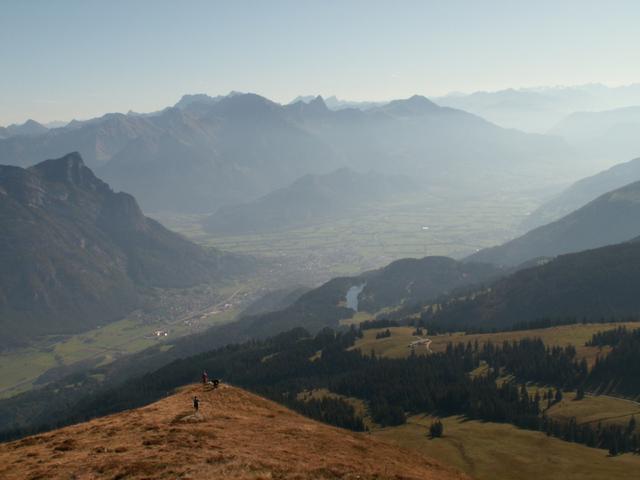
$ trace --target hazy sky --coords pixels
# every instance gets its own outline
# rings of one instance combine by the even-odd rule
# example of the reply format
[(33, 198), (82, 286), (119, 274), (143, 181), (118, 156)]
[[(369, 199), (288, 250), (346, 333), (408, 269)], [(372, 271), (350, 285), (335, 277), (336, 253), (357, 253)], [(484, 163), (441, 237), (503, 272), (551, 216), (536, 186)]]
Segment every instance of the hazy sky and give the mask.
[(90, 117), (110, 111), (151, 111), (176, 102), (183, 93), (225, 94), (231, 90), (252, 91), (285, 103), (299, 94), (323, 94), (358, 100), (406, 97), (418, 93), (432, 96), (454, 91), (494, 90), (510, 87), (600, 82), (618, 85), (640, 81), (640, 1), (618, 1), (422, 0), (356, 1), (251, 1), (31, 0), (0, 0), (0, 125), (32, 118), (42, 121)]

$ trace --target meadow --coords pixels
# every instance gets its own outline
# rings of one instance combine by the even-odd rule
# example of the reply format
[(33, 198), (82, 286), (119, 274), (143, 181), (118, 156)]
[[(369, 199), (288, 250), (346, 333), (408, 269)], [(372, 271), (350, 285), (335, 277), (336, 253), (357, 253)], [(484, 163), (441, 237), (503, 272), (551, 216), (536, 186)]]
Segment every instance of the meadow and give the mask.
[[(444, 351), (448, 343), (476, 343), (483, 344), (489, 341), (500, 344), (505, 341), (515, 341), (525, 338), (541, 338), (547, 345), (561, 346), (572, 345), (576, 347), (578, 358), (586, 358), (588, 363), (592, 364), (598, 355), (603, 355), (608, 352), (608, 348), (588, 347), (584, 344), (596, 332), (621, 326), (625, 326), (630, 329), (639, 328), (640, 324), (632, 322), (621, 322), (619, 323), (602, 323), (565, 325), (541, 329), (502, 332), (482, 334), (467, 334), (460, 332), (430, 336), (427, 331), (426, 336), (432, 341), (429, 346), (430, 350), (436, 352)], [(407, 344), (417, 339), (413, 334), (415, 327), (390, 327), (391, 336), (387, 338), (376, 339), (376, 334), (387, 329), (372, 329), (364, 331), (364, 337), (358, 340), (353, 347), (367, 353), (373, 350), (379, 355), (394, 358), (404, 357), (412, 353)], [(427, 352), (426, 346), (417, 346), (414, 351), (418, 354)], [(366, 314), (359, 312), (359, 318), (366, 318)]]
[(428, 437), (428, 428), (433, 419), (427, 416), (418, 415), (409, 418), (406, 425), (373, 430), (374, 436), (415, 451), (460, 469), (478, 480), (537, 480), (544, 478), (571, 480), (596, 480), (620, 478), (640, 478), (631, 472), (640, 472), (640, 457), (631, 453), (610, 458), (605, 450), (592, 448), (546, 436), (541, 432), (519, 429), (511, 425), (467, 420), (459, 416), (443, 418), (444, 434), (441, 438), (432, 439)]

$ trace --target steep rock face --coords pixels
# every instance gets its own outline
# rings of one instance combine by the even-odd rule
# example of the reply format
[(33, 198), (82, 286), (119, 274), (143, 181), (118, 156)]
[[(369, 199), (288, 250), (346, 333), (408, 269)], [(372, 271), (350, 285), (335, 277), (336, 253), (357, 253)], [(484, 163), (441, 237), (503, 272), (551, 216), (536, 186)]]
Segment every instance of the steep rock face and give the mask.
[[(130, 479), (221, 478), (245, 479), (268, 478), (293, 479), (351, 479), (462, 480), (468, 477), (431, 459), (375, 439), (370, 436), (328, 426), (305, 418), (279, 405), (237, 388), (222, 385), (219, 389), (203, 392), (201, 387), (185, 387), (176, 394), (143, 408), (128, 411), (6, 444), (0, 445), (0, 476), (8, 480), (28, 478), (126, 478)], [(201, 397), (200, 410), (196, 415), (190, 407), (193, 395)]]
[(139, 304), (138, 289), (142, 286), (165, 287), (186, 287), (205, 282), (215, 281), (227, 274), (223, 270), (227, 265), (232, 273), (235, 266), (233, 260), (215, 251), (205, 250), (144, 216), (133, 197), (125, 193), (115, 193), (85, 166), (79, 154), (73, 153), (55, 160), (48, 160), (28, 169), (0, 165), (0, 321), (3, 331), (0, 347), (7, 346), (36, 335), (75, 332), (113, 321), (135, 308)]

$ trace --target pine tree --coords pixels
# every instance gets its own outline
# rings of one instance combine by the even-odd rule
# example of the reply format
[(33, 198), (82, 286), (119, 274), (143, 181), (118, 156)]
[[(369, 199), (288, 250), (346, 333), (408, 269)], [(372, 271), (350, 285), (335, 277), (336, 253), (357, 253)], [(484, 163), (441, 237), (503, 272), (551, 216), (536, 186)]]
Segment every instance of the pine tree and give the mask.
[(444, 430), (443, 425), (440, 420), (437, 420), (431, 424), (429, 429), (429, 433), (431, 438), (437, 438), (442, 437), (443, 433)]

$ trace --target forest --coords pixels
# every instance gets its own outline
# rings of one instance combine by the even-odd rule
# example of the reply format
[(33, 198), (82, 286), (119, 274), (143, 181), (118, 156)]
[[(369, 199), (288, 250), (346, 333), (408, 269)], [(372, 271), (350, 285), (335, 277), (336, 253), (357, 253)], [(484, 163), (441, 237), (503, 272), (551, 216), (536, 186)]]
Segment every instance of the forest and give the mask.
[[(352, 326), (349, 330), (337, 332), (327, 328), (313, 336), (300, 327), (266, 340), (228, 346), (175, 362), (111, 390), (90, 396), (67, 409), (73, 414), (60, 418), (58, 425), (72, 423), (142, 405), (163, 397), (179, 386), (196, 381), (204, 369), (212, 377), (242, 387), (286, 405), (308, 416), (333, 425), (358, 431), (365, 429), (363, 421), (348, 402), (340, 397), (301, 401), (297, 394), (320, 389), (367, 402), (369, 417), (380, 426), (402, 425), (409, 414), (424, 413), (437, 416), (464, 415), (471, 419), (510, 423), (522, 428), (537, 430), (565, 440), (607, 449), (613, 454), (639, 450), (640, 440), (632, 427), (576, 425), (575, 421), (561, 422), (547, 417), (544, 411), (563, 398), (564, 392), (577, 390), (579, 399), (584, 397), (585, 390), (599, 394), (607, 384), (607, 393), (640, 393), (640, 383), (636, 365), (640, 359), (640, 330), (616, 329), (595, 334), (588, 344), (612, 345), (609, 355), (598, 359), (590, 372), (585, 360), (577, 360), (575, 347), (548, 347), (540, 339), (530, 338), (500, 344), (450, 343), (444, 352), (394, 359), (377, 356), (374, 351), (366, 352), (350, 349), (363, 334), (363, 329)], [(29, 433), (17, 429), (4, 437), (11, 438)], [(471, 374), (481, 365), (488, 367), (482, 375)], [(55, 425), (42, 425), (43, 430)]]

